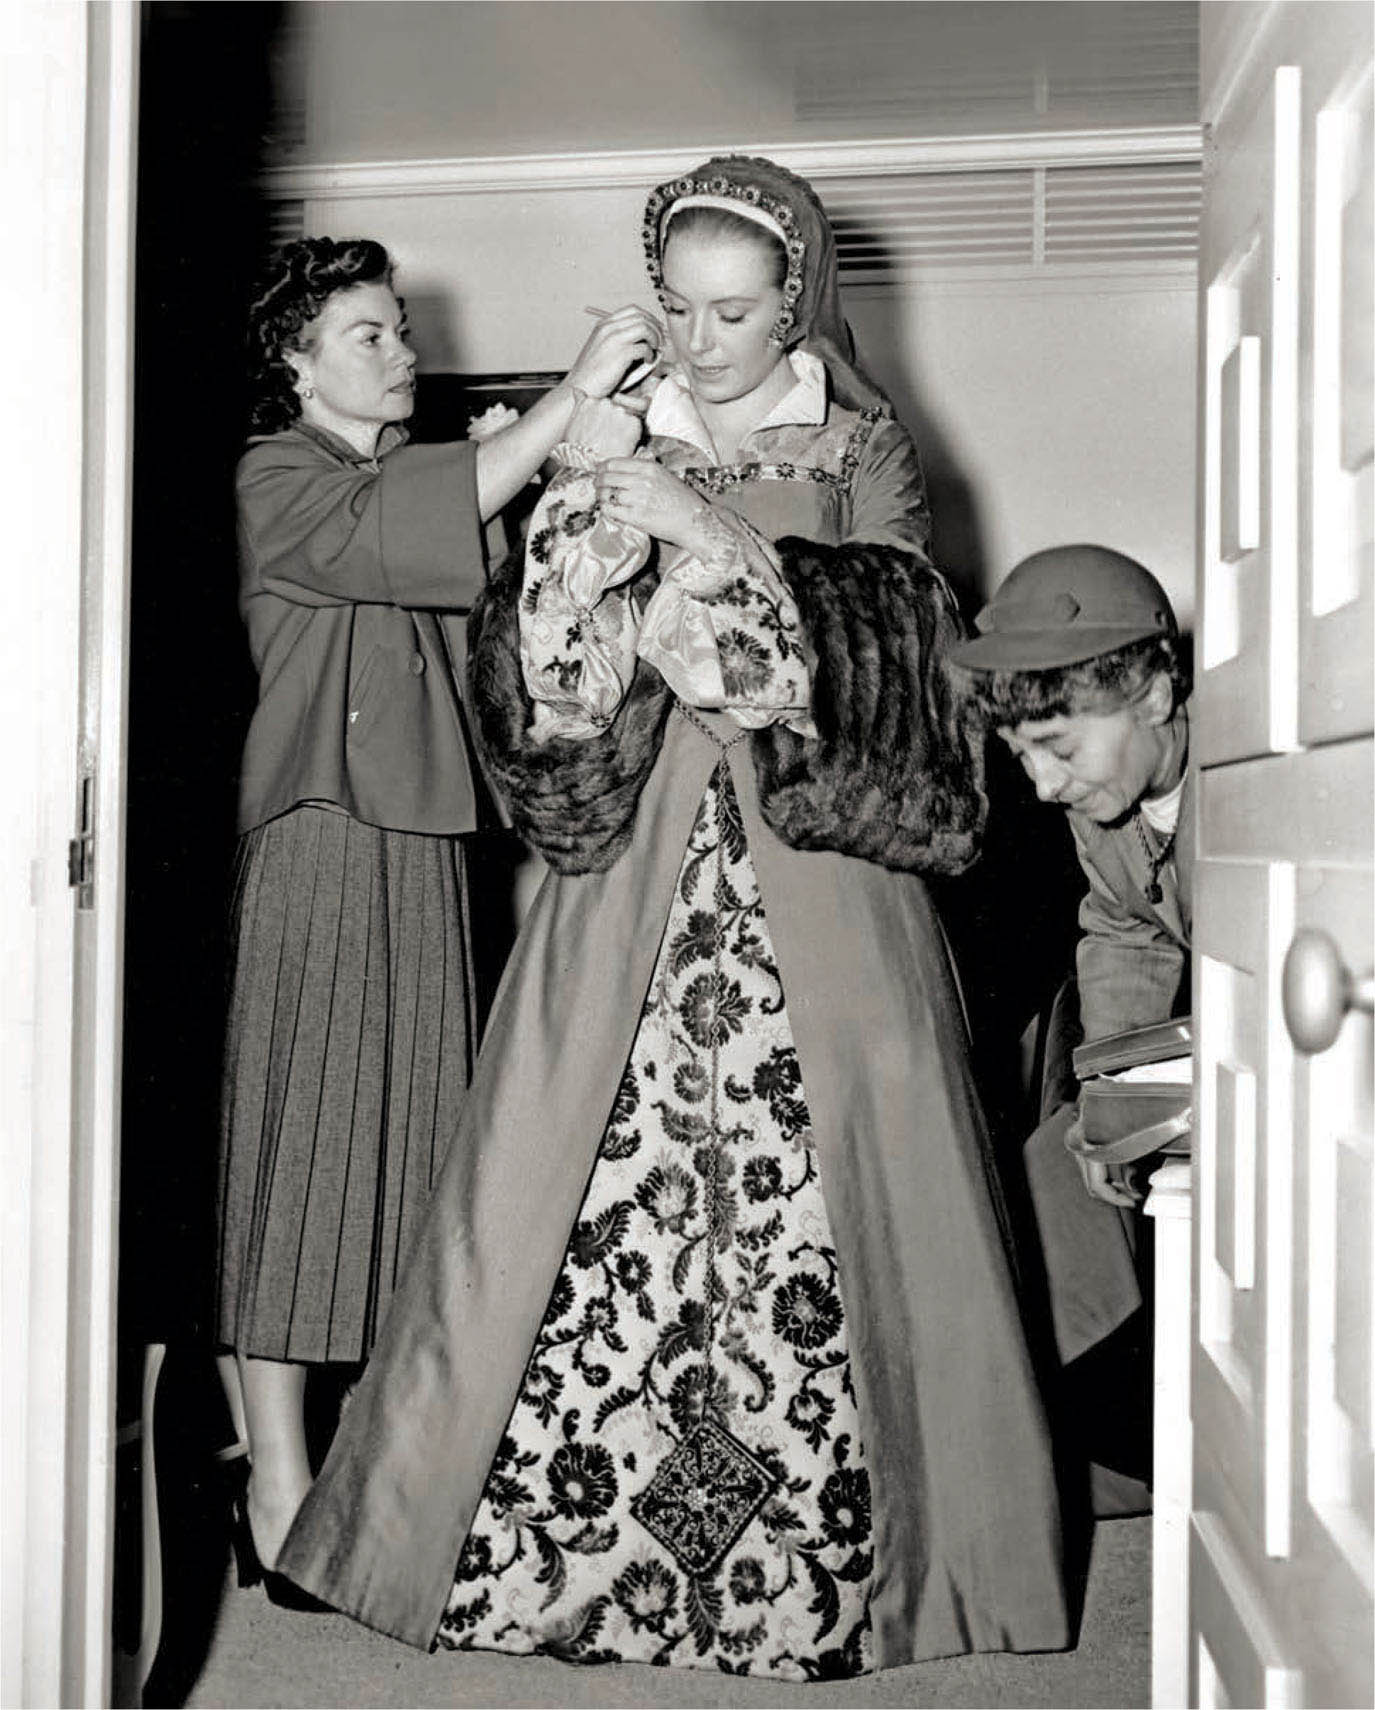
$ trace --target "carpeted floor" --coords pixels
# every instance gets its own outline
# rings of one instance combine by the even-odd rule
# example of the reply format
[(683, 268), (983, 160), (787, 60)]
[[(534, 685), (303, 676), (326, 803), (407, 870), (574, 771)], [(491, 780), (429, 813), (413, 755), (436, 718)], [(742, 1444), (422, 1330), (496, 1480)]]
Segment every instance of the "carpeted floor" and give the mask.
[(1080, 1642), (1074, 1652), (1027, 1656), (983, 1655), (918, 1665), (850, 1682), (806, 1688), (687, 1670), (634, 1665), (580, 1668), (547, 1659), (507, 1657), (490, 1653), (419, 1653), (335, 1615), (291, 1614), (268, 1603), (261, 1589), (241, 1590), (228, 1580), (203, 1665), (187, 1695), (145, 1701), (209, 1707), (325, 1706), (574, 1707), (764, 1707), (937, 1706), (1145, 1706), (1149, 1699), (1149, 1517), (1101, 1522), (1094, 1538)]

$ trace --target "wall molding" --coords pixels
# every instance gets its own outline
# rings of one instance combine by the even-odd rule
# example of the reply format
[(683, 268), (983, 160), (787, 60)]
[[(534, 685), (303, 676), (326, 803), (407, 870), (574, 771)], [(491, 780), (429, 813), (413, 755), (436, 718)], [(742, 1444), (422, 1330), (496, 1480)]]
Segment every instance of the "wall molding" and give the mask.
[[(295, 164), (269, 169), (259, 180), (264, 193), (273, 200), (341, 201), (374, 197), (537, 192), (582, 189), (647, 188), (678, 175), (725, 146), (708, 144), (671, 150), (635, 150), (367, 162)], [(1127, 128), (1106, 127), (1045, 133), (774, 144), (754, 141), (734, 146), (767, 157), (817, 182), (909, 174), (1073, 165), (1108, 165), (1200, 161), (1203, 131), (1197, 124)]]
[(1133, 263), (1016, 265), (1008, 264), (978, 268), (924, 268), (889, 279), (866, 280), (840, 279), (843, 301), (889, 300), (895, 297), (977, 297), (1082, 296), (1087, 292), (1097, 296), (1161, 292), (1196, 295), (1198, 271), (1194, 261), (1145, 261)]

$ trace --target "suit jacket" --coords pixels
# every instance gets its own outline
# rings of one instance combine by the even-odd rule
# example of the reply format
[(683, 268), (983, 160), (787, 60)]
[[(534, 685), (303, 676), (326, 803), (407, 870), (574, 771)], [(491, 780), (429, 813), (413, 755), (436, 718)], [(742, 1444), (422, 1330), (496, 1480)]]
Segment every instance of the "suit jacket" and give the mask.
[(1193, 775), (1186, 773), (1173, 856), (1160, 870), (1161, 902), (1152, 904), (1146, 894), (1151, 869), (1137, 829), (1130, 821), (1108, 827), (1071, 812), (1068, 816), (1075, 839), (1078, 858), (1090, 885), (1078, 914), (1082, 933), (1076, 956), (1081, 1017), (1085, 1040), (1160, 1021), (1189, 1009), (1195, 809)]
[(486, 583), (486, 550), (477, 500), (475, 446), (469, 442), (411, 447), (403, 429), (385, 429), (376, 458), (367, 459), (334, 435), (299, 422), (283, 432), (251, 440), (237, 470), (240, 604), (259, 681), (259, 698), (246, 741), (240, 778), (238, 824), (241, 833), (308, 800), (332, 803), (366, 823), (411, 832), (452, 834), (475, 830), (478, 818), (473, 762), (456, 673), (466, 656), (466, 612)]

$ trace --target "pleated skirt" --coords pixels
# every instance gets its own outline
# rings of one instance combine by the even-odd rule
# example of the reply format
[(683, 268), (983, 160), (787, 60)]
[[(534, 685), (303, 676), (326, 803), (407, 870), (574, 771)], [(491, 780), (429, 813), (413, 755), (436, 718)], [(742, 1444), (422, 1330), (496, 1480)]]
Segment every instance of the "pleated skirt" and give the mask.
[(476, 1047), (473, 966), (462, 840), (385, 830), (357, 822), (339, 810), (301, 806), (245, 834), (238, 849), (231, 917), (231, 961), (221, 1111), (217, 1335), (221, 1345), (245, 1355), (302, 1362), (353, 1362), (366, 1358), (409, 1250), (463, 1103)]

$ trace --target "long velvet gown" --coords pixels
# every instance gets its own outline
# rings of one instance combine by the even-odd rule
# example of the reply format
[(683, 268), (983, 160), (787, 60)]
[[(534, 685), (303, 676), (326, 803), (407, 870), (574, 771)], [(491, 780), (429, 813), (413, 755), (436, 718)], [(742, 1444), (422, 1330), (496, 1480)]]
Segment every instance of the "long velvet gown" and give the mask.
[[(294, 1579), (369, 1624), (414, 1643), (538, 1651), (580, 1661), (639, 1660), (800, 1679), (829, 1678), (968, 1650), (1060, 1648), (1068, 1639), (1056, 1497), (1046, 1425), (1022, 1330), (1008, 1235), (944, 940), (921, 877), (839, 853), (793, 847), (765, 821), (755, 755), (739, 719), (677, 700), (665, 719), (618, 856), (602, 871), (554, 872), (539, 893), (514, 951), (427, 1224), (374, 1356), (279, 1563)], [(862, 541), (924, 564), (925, 510), (914, 450), (900, 426), (837, 408), (802, 372), (795, 392), (727, 470), (706, 467), (702, 432), (678, 409), (650, 414), (653, 450), (745, 521), (740, 540)], [(586, 529), (589, 519), (566, 499), (553, 535)], [(517, 650), (515, 601), (498, 646)]]

